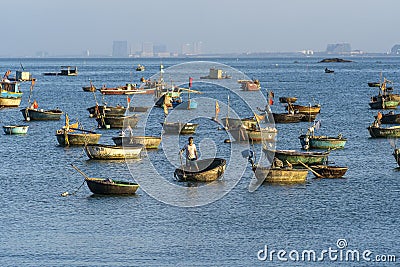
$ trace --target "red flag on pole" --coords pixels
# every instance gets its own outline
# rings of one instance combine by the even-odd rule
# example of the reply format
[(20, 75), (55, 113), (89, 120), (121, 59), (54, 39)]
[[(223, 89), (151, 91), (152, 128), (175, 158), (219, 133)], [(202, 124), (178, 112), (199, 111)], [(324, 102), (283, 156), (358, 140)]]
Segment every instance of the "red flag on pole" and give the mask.
[(217, 100), (215, 106), (215, 110), (216, 116), (220, 111), (219, 105)]
[(189, 77), (189, 88), (193, 87), (192, 86), (193, 78), (191, 77)]

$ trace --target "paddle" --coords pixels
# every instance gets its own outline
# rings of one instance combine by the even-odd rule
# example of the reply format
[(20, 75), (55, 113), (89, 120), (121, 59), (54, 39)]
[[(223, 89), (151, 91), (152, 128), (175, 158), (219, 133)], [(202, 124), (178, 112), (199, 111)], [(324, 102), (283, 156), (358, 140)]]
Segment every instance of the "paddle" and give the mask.
[(72, 195), (75, 195), (81, 187), (82, 187), (86, 180), (86, 178), (90, 178), (89, 177), (75, 166), (76, 165), (71, 164), (72, 167), (85, 177), (85, 179), (82, 184), (78, 187), (79, 188), (72, 193), (70, 193), (67, 191), (62, 193), (61, 196), (64, 197)]
[(297, 161), (313, 173), (316, 177), (320, 178), (324, 178), (323, 176), (316, 172), (311, 168), (310, 167), (299, 160)]
[(84, 176), (85, 179), (90, 179), (90, 177), (88, 176), (77, 167), (75, 165), (71, 164), (72, 167), (83, 176)]

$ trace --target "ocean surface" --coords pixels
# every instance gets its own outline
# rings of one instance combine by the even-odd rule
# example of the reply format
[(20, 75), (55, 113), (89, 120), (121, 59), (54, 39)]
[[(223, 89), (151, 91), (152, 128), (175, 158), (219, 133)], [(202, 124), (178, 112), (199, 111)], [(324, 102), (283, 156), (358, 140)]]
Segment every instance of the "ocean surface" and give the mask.
[[(99, 143), (113, 144), (111, 137), (119, 134), (118, 129), (101, 130), (85, 109), (103, 101), (101, 95), (82, 91), (82, 86), (88, 86), (90, 80), (99, 88), (104, 84), (110, 87), (139, 82), (141, 77), (149, 78), (158, 73), (160, 64), (164, 65), (166, 81), (186, 87), (189, 75), (194, 78), (193, 89), (204, 93), (189, 96), (198, 99), (198, 110), (169, 112), (172, 119), (182, 120), (188, 116), (199, 125), (194, 137), (202, 158), (217, 156), (228, 159), (227, 171), (222, 179), (212, 185), (182, 183), (174, 180), (173, 171), (181, 163), (177, 152), (186, 142), (187, 136), (164, 136), (159, 150), (148, 152), (143, 159), (130, 162), (89, 160), (81, 147), (59, 147), (54, 132), (64, 125), (64, 115), (60, 121), (24, 121), (20, 109), (28, 104), (30, 82), (20, 83), (24, 94), (20, 108), (0, 109), (0, 125), (29, 124), (28, 135), (0, 135), (1, 166), (0, 245), (0, 266), (311, 266), (397, 266), (400, 261), (400, 173), (392, 153), (394, 141), (370, 138), (367, 128), (378, 111), (369, 109), (368, 102), (378, 89), (368, 87), (367, 82), (379, 81), (381, 75), (392, 81), (395, 89), (400, 87), (400, 58), (370, 58), (354, 57), (350, 63), (318, 63), (323, 58), (253, 58), (152, 59), (0, 59), (0, 72), (21, 70), (21, 66), (37, 79), (31, 95), (43, 109), (59, 108), (68, 113), (71, 122), (78, 120), (87, 129), (103, 133)], [(230, 112), (242, 117), (251, 116), (255, 107), (264, 107), (268, 90), (274, 92), (273, 112), (285, 112), (278, 100), (280, 96), (296, 96), (300, 105), (319, 103), (323, 107), (317, 118), (322, 124), (316, 134), (336, 136), (340, 133), (348, 139), (345, 149), (332, 151), (328, 160), (350, 168), (343, 179), (316, 179), (310, 172), (304, 185), (262, 185), (252, 193), (248, 191), (253, 172), (239, 151), (249, 148), (259, 151), (260, 145), (227, 144), (222, 142), (229, 137), (210, 117), (214, 116), (215, 99), (221, 106), (220, 119)], [(89, 176), (137, 181), (141, 186), (134, 197), (108, 197), (92, 195), (80, 175), (69, 164), (76, 165)], [(277, 124), (278, 134), (276, 149), (301, 149), (298, 136), (311, 125), (307, 122), (293, 124)], [(148, 114), (140, 114), (141, 120), (136, 131), (154, 135), (162, 135), (163, 109), (151, 108)], [(235, 73), (231, 79), (212, 81), (201, 80), (199, 73), (207, 76), (209, 66), (231, 66), (227, 74)], [(240, 92), (236, 79), (241, 77), (258, 78), (262, 87), (261, 92)], [(43, 72), (57, 72), (65, 65), (77, 66), (79, 73), (77, 77), (43, 76)], [(151, 96), (131, 96), (131, 106), (147, 106), (154, 102)], [(104, 96), (108, 105), (127, 104), (126, 96)], [(359, 258), (345, 258), (349, 251), (359, 251)], [(137, 64), (144, 64), (145, 72), (135, 72)], [(325, 67), (335, 70), (334, 74), (324, 74)], [(65, 197), (60, 196), (65, 191), (76, 194)]]

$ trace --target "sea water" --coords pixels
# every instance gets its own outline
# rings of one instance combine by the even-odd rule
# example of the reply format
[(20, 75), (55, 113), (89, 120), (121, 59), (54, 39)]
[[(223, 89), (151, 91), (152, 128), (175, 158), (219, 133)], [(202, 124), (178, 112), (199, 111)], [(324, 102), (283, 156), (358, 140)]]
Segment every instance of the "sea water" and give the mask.
[[(380, 265), (379, 259), (391, 260), (395, 254), (399, 263), (400, 218), (399, 213), (399, 170), (392, 154), (394, 141), (370, 138), (367, 128), (377, 112), (370, 109), (368, 103), (371, 96), (377, 93), (377, 88), (368, 87), (367, 82), (379, 81), (381, 75), (394, 82), (395, 90), (399, 83), (400, 58), (388, 58), (354, 57), (350, 63), (318, 63), (322, 58), (275, 58), (225, 58), (201, 59), (231, 66), (249, 77), (260, 80), (263, 95), (272, 90), (275, 96), (272, 112), (285, 112), (277, 98), (283, 96), (297, 96), (297, 104), (306, 105), (317, 103), (322, 105), (321, 114), (316, 118), (322, 122), (318, 134), (335, 136), (340, 133), (348, 139), (345, 149), (332, 151), (328, 160), (350, 168), (343, 179), (315, 179), (310, 172), (304, 185), (263, 185), (253, 192), (249, 192), (248, 188), (252, 173), (245, 159), (235, 166), (229, 165), (232, 147), (222, 142), (230, 136), (215, 123), (204, 118), (198, 119), (199, 127), (193, 136), (201, 154), (205, 157), (208, 153), (205, 148), (210, 141), (216, 148), (216, 155), (228, 159), (228, 168), (238, 168), (240, 177), (216, 200), (204, 205), (190, 202), (194, 195), (176, 195), (156, 179), (151, 183), (163, 199), (170, 199), (175, 205), (161, 201), (145, 188), (139, 189), (134, 197), (93, 196), (86, 185), (82, 185), (83, 177), (70, 167), (71, 163), (76, 165), (89, 176), (128, 180), (136, 175), (142, 181), (152, 181), (154, 173), (143, 160), (127, 164), (123, 161), (89, 161), (81, 147), (66, 148), (58, 146), (54, 132), (64, 125), (64, 117), (59, 121), (36, 121), (24, 122), (19, 108), (7, 108), (0, 110), (1, 125), (27, 123), (30, 127), (27, 135), (0, 135), (1, 161), (1, 203), (0, 266), (229, 266), (284, 265), (297, 266), (346, 264), (350, 266)], [(20, 64), (38, 80), (33, 88), (31, 101), (37, 100), (40, 108), (49, 109), (57, 107), (68, 113), (71, 123), (77, 120), (88, 130), (94, 130), (103, 134), (100, 143), (113, 144), (111, 137), (119, 135), (119, 129), (97, 130), (96, 121), (88, 116), (87, 108), (103, 101), (101, 95), (83, 91), (81, 86), (89, 86), (89, 78), (98, 89), (103, 85), (110, 87), (139, 82), (141, 77), (149, 78), (159, 71), (160, 59), (0, 59), (3, 71), (20, 69)], [(177, 150), (185, 144), (187, 136), (175, 137), (165, 136), (159, 150), (147, 152), (155, 168), (164, 177), (166, 182), (180, 187), (196, 189), (200, 185), (176, 182), (173, 178), (174, 167), (180, 164)], [(231, 94), (230, 109), (243, 118), (252, 115), (238, 99), (227, 90), (200, 83), (199, 77), (194, 77), (194, 89), (204, 91), (202, 95), (191, 94), (192, 98), (209, 97), (227, 105), (227, 95)], [(295, 124), (277, 124), (278, 136), (276, 149), (302, 149), (297, 137), (312, 124), (303, 122)], [(147, 125), (146, 134), (160, 135), (164, 115), (162, 109), (152, 109), (149, 117), (152, 124)], [(42, 76), (43, 72), (57, 72), (62, 65), (78, 66), (79, 75), (75, 77), (59, 76)], [(104, 102), (126, 105), (126, 96), (104, 96)], [(167, 59), (161, 60), (165, 68), (197, 59)], [(28, 104), (30, 82), (24, 82), (21, 87), (24, 94), (20, 109)], [(226, 175), (215, 185), (223, 187), (234, 178)], [(140, 96), (132, 96), (132, 105), (141, 106)], [(145, 72), (135, 72), (135, 66), (140, 63), (146, 66)], [(335, 70), (334, 74), (325, 74), (325, 67)], [(76, 194), (65, 197), (59, 196), (66, 191)], [(359, 259), (347, 251), (359, 252)], [(248, 92), (258, 99), (259, 92)], [(166, 77), (166, 81), (173, 83), (173, 77)], [(138, 129), (145, 127), (142, 120)]]

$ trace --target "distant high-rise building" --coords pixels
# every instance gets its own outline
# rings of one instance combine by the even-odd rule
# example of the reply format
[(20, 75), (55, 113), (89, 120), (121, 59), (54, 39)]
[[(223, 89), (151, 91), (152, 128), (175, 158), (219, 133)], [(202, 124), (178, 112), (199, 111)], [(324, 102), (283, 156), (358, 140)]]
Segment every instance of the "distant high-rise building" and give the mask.
[(167, 51), (167, 46), (164, 44), (154, 44), (153, 48), (154, 56), (161, 57), (169, 57), (171, 55), (170, 52)]
[(182, 44), (181, 49), (181, 54), (184, 55), (199, 55), (203, 53), (203, 42), (199, 41), (191, 43), (186, 43)]
[(167, 46), (164, 44), (154, 44), (153, 47), (153, 51), (155, 54), (159, 53), (163, 53), (167, 52)]
[(327, 47), (326, 52), (332, 54), (344, 54), (351, 53), (351, 45), (348, 43), (338, 43), (336, 44), (328, 44)]
[(194, 54), (198, 55), (203, 54), (203, 42), (201, 41), (197, 41), (199, 42), (195, 42), (193, 45), (193, 54)]
[(144, 57), (153, 57), (154, 55), (154, 47), (153, 43), (149, 42), (146, 42), (142, 43), (142, 49), (141, 56)]
[(115, 57), (128, 57), (128, 48), (127, 41), (114, 41), (113, 44), (113, 49), (112, 56)]
[(181, 49), (181, 54), (184, 55), (192, 55), (193, 53), (193, 48), (192, 44), (188, 43), (184, 43), (186, 44), (182, 44)]

